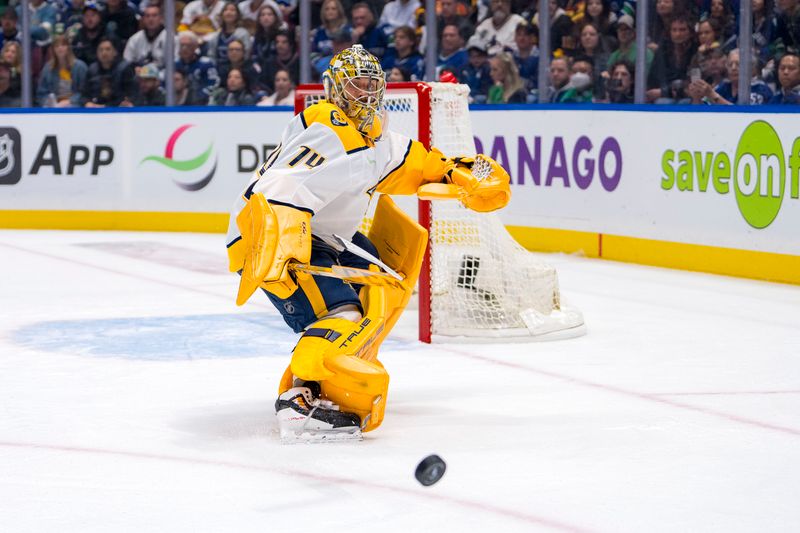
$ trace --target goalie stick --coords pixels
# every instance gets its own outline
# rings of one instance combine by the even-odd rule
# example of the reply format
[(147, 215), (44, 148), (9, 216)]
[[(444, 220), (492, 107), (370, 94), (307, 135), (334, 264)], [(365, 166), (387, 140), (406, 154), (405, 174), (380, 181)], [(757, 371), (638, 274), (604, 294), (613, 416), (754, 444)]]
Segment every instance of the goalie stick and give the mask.
[(354, 243), (334, 234), (333, 236), (318, 237), (339, 252), (348, 251), (359, 257), (368, 261), (384, 270), (384, 272), (380, 272), (348, 266), (336, 265), (325, 267), (302, 263), (290, 263), (289, 268), (296, 272), (302, 272), (317, 276), (336, 278), (348, 282), (366, 285), (391, 286), (402, 288), (401, 282), (406, 278), (391, 268), (379, 259)]
[(291, 263), (288, 269), (298, 272), (306, 273), (317, 276), (336, 278), (348, 282), (366, 285), (391, 286), (402, 288), (401, 282), (403, 278), (398, 279), (386, 273), (352, 267), (337, 265), (330, 267), (324, 267), (301, 263)]
[(335, 234), (331, 236), (319, 236), (320, 239), (340, 252), (347, 251), (378, 266), (391, 276), (400, 282), (405, 278), (376, 257), (357, 245)]

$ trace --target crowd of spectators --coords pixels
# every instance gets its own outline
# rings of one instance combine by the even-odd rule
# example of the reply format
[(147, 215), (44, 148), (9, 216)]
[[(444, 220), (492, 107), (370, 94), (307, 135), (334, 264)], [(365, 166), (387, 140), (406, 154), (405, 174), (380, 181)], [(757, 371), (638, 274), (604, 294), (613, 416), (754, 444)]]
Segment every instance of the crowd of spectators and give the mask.
[[(163, 0), (29, 0), (33, 105), (47, 107), (165, 106), (165, 60), (175, 61), (174, 88), (176, 105), (291, 105), (300, 72), (298, 0), (194, 0), (175, 3), (176, 38), (174, 58), (166, 58)], [(427, 31), (436, 31), (439, 52), (434, 79), (468, 84), (471, 101), (478, 103), (528, 103), (539, 102), (539, 0), (436, 0), (436, 28), (426, 28), (424, 8), (419, 0), (312, 0), (311, 58), (312, 76), (317, 81), (336, 53), (358, 42), (381, 60), (389, 81), (423, 80), (427, 71), (424, 51)], [(647, 103), (736, 104), (739, 72), (738, 13), (740, 0), (637, 0), (652, 2), (645, 54)], [(636, 57), (635, 0), (549, 0), (550, 48), (547, 101), (558, 103), (633, 103)], [(800, 0), (748, 0), (752, 2), (753, 65), (750, 104), (800, 104)], [(22, 85), (21, 4), (16, 0), (0, 0), (0, 107), (20, 106)]]

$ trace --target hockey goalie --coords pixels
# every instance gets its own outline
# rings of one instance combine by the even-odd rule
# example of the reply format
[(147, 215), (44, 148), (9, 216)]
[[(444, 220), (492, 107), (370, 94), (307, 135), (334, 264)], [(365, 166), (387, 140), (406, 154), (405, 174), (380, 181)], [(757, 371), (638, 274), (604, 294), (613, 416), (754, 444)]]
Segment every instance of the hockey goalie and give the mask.
[[(305, 109), (288, 124), (277, 147), (253, 177), (233, 208), (227, 238), (230, 271), (241, 274), (236, 304), (243, 305), (260, 287), (300, 338), (280, 382), (275, 407), (283, 442), (356, 439), (381, 425), (386, 407), (389, 375), (377, 357), (380, 345), (406, 307), (419, 274), (427, 242), (427, 231), (396, 207), (389, 194), (417, 194), (426, 198), (457, 198), (467, 207), (477, 211), (490, 211), (504, 207), (510, 199), (509, 175), (490, 157), (448, 158), (435, 148), (429, 151), (419, 142), (382, 128), (381, 110), (386, 81), (379, 61), (357, 44), (335, 56), (323, 77), (325, 99)], [(356, 231), (374, 194), (381, 193), (368, 236)]]

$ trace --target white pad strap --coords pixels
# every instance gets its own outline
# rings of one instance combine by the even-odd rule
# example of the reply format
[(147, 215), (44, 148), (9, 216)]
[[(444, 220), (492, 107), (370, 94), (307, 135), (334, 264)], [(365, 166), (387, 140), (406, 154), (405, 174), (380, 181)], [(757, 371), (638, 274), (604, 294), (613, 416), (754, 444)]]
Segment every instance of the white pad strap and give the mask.
[(330, 310), (324, 318), (341, 318), (357, 324), (363, 317), (362, 313), (359, 311), (358, 307), (352, 304), (346, 304)]

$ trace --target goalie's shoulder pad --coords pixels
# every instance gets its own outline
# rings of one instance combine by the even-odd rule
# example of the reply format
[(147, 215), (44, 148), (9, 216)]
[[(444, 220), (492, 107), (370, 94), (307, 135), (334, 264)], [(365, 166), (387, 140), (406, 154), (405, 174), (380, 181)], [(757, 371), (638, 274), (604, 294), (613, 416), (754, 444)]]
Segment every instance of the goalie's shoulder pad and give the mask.
[[(338, 106), (323, 100), (316, 103), (301, 112), (300, 116), (303, 126), (307, 129), (314, 124), (321, 124), (335, 134), (341, 142), (346, 153), (353, 153), (371, 146), (370, 142), (359, 132), (355, 125)], [(377, 117), (372, 131), (376, 133), (375, 138), (379, 137), (381, 129), (380, 122)]]

